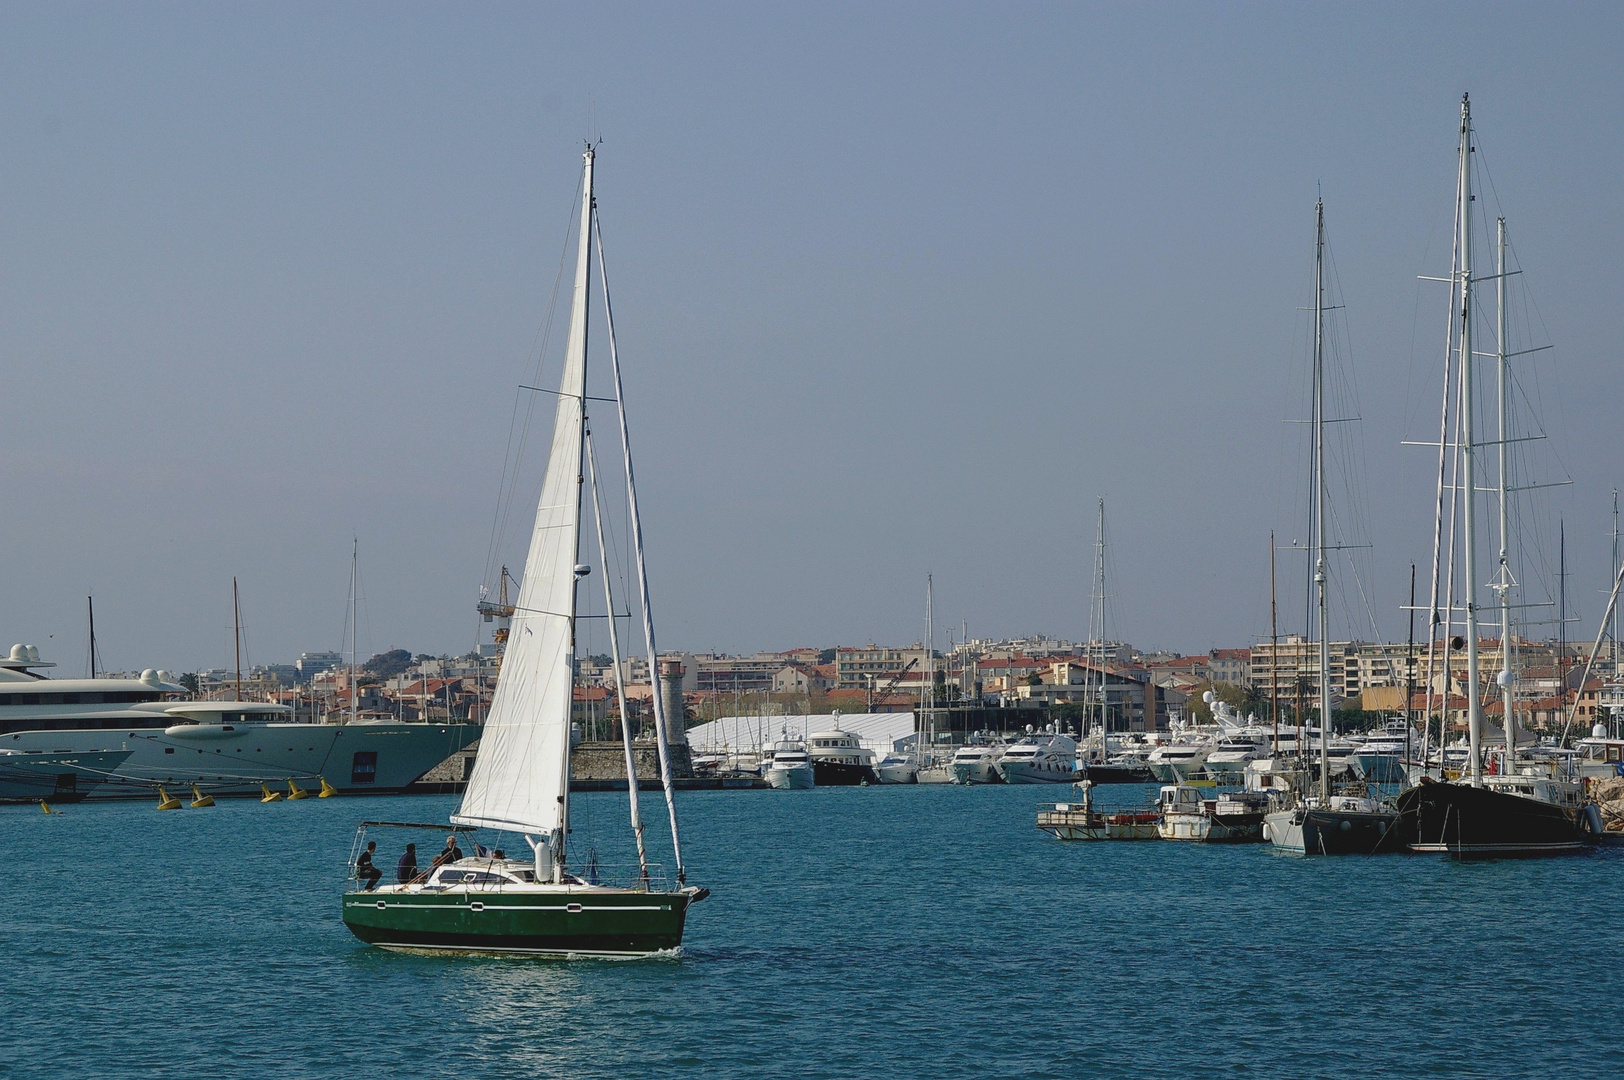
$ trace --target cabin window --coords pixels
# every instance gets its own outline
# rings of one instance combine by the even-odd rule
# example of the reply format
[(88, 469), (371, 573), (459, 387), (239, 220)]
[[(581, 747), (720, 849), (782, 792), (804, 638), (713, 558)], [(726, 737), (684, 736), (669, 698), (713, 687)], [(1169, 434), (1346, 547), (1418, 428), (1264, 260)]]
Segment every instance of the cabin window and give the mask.
[(1614, 745), (1608, 745), (1606, 752), (1606, 760), (1610, 762), (1617, 762), (1621, 760), (1621, 747)]
[(377, 751), (358, 751), (353, 754), (351, 780), (352, 784), (370, 784), (375, 781), (377, 766)]
[(175, 754), (175, 748), (173, 747), (165, 747), (165, 754)]

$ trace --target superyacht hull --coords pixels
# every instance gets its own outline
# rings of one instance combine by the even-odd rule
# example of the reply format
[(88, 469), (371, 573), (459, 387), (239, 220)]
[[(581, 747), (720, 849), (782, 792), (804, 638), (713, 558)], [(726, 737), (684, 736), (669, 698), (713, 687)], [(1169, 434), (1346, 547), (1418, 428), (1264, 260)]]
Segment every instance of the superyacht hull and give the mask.
[(48, 754), (44, 753), (0, 753), (0, 803), (34, 802), (65, 803), (82, 801), (130, 756), (127, 751), (103, 751), (97, 752)]
[(1571, 854), (1582, 850), (1587, 845), (1578, 814), (1552, 803), (1462, 783), (1424, 781), (1400, 794), (1398, 804), (1410, 851), (1447, 854), (1460, 859), (1516, 858)]
[(636, 958), (677, 949), (682, 941), (686, 911), (694, 896), (691, 892), (649, 892), (591, 887), (426, 891), (411, 886), (343, 894), (342, 917), (354, 936), (374, 946), (404, 951), (510, 954), (562, 957)]
[(238, 725), (177, 724), (167, 727), (17, 731), (0, 738), (0, 747), (14, 750), (75, 753), (122, 750), (128, 757), (87, 794), (89, 799), (148, 798), (155, 785), (195, 785), (217, 796), (260, 795), (260, 784), (316, 783), (319, 777), (343, 794), (401, 792), (444, 759), (479, 738), (480, 726), (464, 724), (364, 723), (350, 724), (301, 723)]

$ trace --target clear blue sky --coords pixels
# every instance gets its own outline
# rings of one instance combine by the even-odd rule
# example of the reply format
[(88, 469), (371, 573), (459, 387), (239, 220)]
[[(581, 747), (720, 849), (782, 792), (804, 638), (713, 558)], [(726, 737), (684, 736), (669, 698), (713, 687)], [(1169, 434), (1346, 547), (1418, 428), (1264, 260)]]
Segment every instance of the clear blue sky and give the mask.
[(1554, 494), (1588, 638), (1607, 576), (1610, 491), (1624, 476), (1617, 422), (1623, 12), (1617, 5), (376, 5), (51, 5), (0, 11), (0, 357), (7, 385), (0, 402), (0, 637), (38, 643), (71, 674), (83, 666), (84, 595), (95, 592), (104, 657), (116, 667), (226, 665), (230, 659), (230, 578), (240, 577), (254, 662), (339, 645), (352, 534), (360, 538), (366, 599), (361, 648), (468, 649), (513, 400), (552, 289), (585, 135), (601, 135), (600, 191), (664, 646), (732, 650), (919, 638), (926, 570), (935, 572), (938, 619), (980, 635), (1085, 633), (1095, 496), (1110, 505), (1119, 633), (1144, 646), (1242, 645), (1267, 631), (1267, 532), (1300, 533), (1298, 433), (1280, 421), (1299, 414), (1315, 185), (1327, 203), (1363, 424), (1373, 591), (1384, 631), (1399, 638), (1409, 562), (1430, 559), (1432, 463), (1398, 441), (1432, 435), (1443, 308), (1415, 275), (1447, 269), (1458, 97), (1471, 90), (1486, 160), (1551, 343), (1544, 418), (1574, 485)]

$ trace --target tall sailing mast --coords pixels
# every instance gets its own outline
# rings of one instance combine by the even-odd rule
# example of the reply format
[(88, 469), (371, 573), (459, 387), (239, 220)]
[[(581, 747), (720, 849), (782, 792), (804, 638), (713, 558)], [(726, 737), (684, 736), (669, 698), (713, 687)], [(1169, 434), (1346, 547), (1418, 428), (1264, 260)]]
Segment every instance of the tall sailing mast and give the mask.
[(1515, 670), (1513, 666), (1511, 639), (1511, 595), (1516, 585), (1509, 564), (1509, 495), (1511, 488), (1508, 476), (1509, 428), (1509, 381), (1507, 364), (1506, 243), (1506, 222), (1503, 216), (1497, 219), (1497, 342), (1496, 346), (1498, 423), (1497, 428), (1499, 539), (1497, 575), (1491, 587), (1498, 596), (1500, 611), (1501, 667), (1496, 679), (1501, 689), (1505, 738), (1505, 773), (1513, 774), (1515, 761)]
[(1085, 693), (1087, 702), (1085, 738), (1092, 738), (1098, 719), (1100, 739), (1098, 760), (1104, 761), (1107, 757), (1105, 744), (1106, 724), (1103, 699), (1105, 694), (1104, 659), (1106, 634), (1105, 619), (1105, 510), (1103, 497), (1099, 497), (1097, 509), (1097, 525), (1089, 621), (1088, 667), (1085, 671)]
[(1331, 719), (1328, 628), (1328, 580), (1325, 527), (1324, 352), (1324, 227), (1323, 200), (1316, 203), (1313, 402), (1313, 450), (1314, 468), (1311, 518), (1315, 549), (1314, 575), (1318, 624), (1320, 740), (1320, 797), (1326, 804), (1330, 794), (1328, 745)]
[[(927, 572), (927, 598), (925, 614), (925, 680), (921, 695), (923, 716), (919, 728), (919, 732), (928, 732), (930, 745), (934, 749), (935, 698), (934, 651), (933, 608), (933, 575)], [(915, 746), (916, 760), (920, 767), (926, 766), (926, 758), (919, 745), (919, 740), (916, 735)]]
[(1482, 778), (1480, 751), (1482, 717), (1481, 712), (1478, 609), (1476, 604), (1477, 566), (1475, 509), (1476, 495), (1476, 469), (1474, 427), (1472, 324), (1474, 291), (1471, 240), (1471, 127), (1469, 95), (1462, 95), (1457, 214), (1459, 259), (1457, 301), (1460, 396), (1460, 419), (1457, 431), (1457, 452), (1461, 465), (1464, 560), (1464, 595), (1467, 666), (1466, 690), (1468, 711), (1469, 775), (1471, 786), (1480, 787)]
[(352, 558), (350, 627), (351, 631), (350, 692), (350, 719), (352, 723), (358, 720), (358, 658), (357, 653), (358, 631), (358, 538), (352, 538)]

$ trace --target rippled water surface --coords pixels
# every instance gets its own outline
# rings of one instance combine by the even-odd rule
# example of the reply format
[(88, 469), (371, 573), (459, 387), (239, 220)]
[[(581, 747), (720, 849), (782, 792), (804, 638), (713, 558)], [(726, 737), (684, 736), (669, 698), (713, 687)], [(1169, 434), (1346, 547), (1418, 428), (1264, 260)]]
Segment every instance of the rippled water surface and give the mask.
[[(1037, 799), (1068, 789), (928, 787), (680, 794), (689, 875), (715, 895), (692, 910), (682, 958), (633, 962), (428, 958), (392, 954), (359, 944), (338, 918), (345, 858), (359, 819), (444, 821), (454, 797), (348, 798), (157, 813), (149, 803), (75, 806), (49, 817), (34, 808), (2, 807), (7, 869), (0, 877), (1, 1076), (505, 1077), (1094, 1076), (1616, 1076), (1623, 1073), (1609, 1039), (1624, 982), (1617, 942), (1624, 924), (1624, 851), (1547, 861), (1458, 865), (1430, 857), (1306, 859), (1274, 855), (1266, 846), (1058, 843), (1033, 828)], [(594, 841), (606, 861), (625, 859), (624, 795), (578, 795), (577, 848)], [(378, 864), (390, 868), (405, 837), (383, 834)]]

